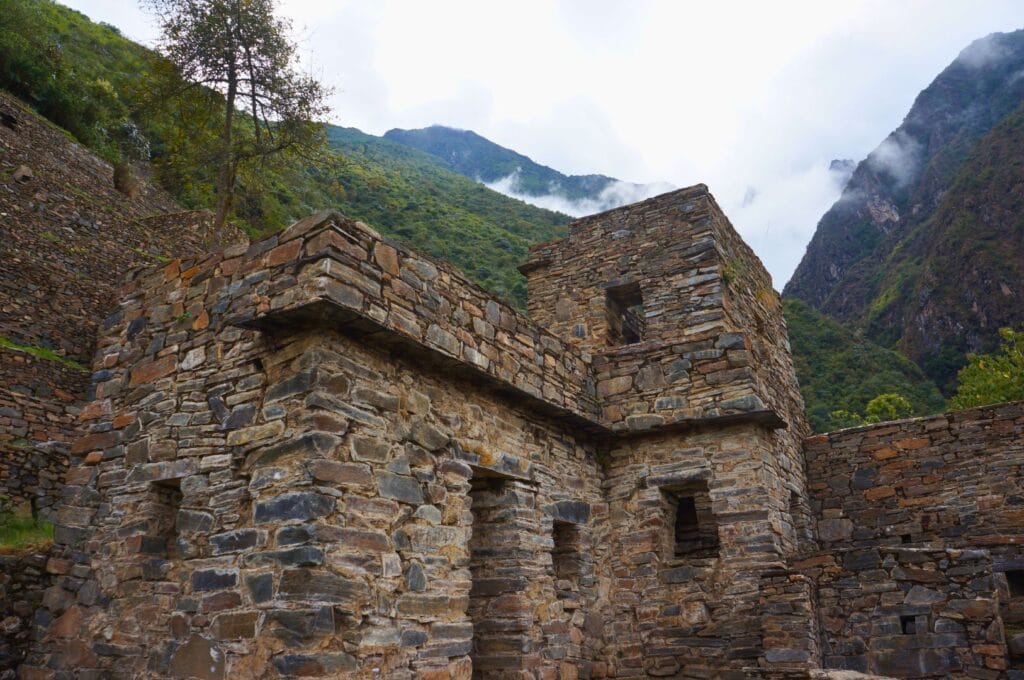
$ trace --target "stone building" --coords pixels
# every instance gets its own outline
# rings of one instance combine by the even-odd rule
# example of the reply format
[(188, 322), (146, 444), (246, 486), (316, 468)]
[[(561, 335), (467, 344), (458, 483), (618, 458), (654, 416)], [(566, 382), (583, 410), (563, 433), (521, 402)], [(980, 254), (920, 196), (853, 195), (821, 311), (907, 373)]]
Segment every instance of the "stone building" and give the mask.
[(902, 677), (1023, 678), (1024, 640), (1012, 637), (1024, 624), (1024, 403), (809, 436), (778, 299), (765, 270), (701, 185), (576, 221), (565, 239), (536, 246), (522, 269), (529, 283), (529, 317), (491, 297), (449, 266), (407, 250), (341, 215), (321, 212), (259, 242), (132, 272), (122, 286), (119, 307), (101, 326), (89, 392), (57, 514), (56, 545), (44, 569), (52, 580), (33, 619), (34, 638), (21, 678), (190, 678), (305, 677), (548, 679), (599, 678), (806, 678), (822, 667)]

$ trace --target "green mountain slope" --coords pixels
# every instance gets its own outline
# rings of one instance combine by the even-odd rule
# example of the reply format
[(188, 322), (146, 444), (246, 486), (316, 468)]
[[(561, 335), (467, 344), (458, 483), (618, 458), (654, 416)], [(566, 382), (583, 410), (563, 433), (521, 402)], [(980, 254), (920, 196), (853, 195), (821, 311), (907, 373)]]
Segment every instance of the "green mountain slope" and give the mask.
[(393, 129), (385, 133), (385, 138), (423, 151), (439, 158), (453, 171), (489, 184), (516, 173), (520, 192), (530, 195), (556, 194), (568, 199), (597, 198), (604, 189), (618, 180), (599, 174), (567, 176), (524, 155), (494, 143), (472, 131), (455, 129), (438, 125), (413, 130)]
[[(241, 177), (235, 215), (251, 233), (274, 231), (317, 209), (336, 208), (418, 249), (451, 261), (475, 281), (518, 305), (525, 304), (525, 281), (515, 267), (526, 258), (528, 244), (562, 235), (569, 218), (496, 193), (451, 170), (433, 156), (356, 130), (327, 126), (327, 138), (333, 152), (313, 163), (305, 159), (287, 159), (261, 170), (260, 179), (271, 184), (269, 192)], [(158, 180), (180, 201), (190, 207), (210, 207), (213, 201), (211, 169), (178, 122), (178, 110), (146, 93), (158, 70), (168, 67), (156, 54), (120, 35), (115, 28), (90, 21), (85, 15), (48, 0), (5, 0), (0, 16), (0, 88), (11, 91), (94, 150), (113, 161), (123, 154), (129, 138), (155, 166)], [(188, 101), (191, 114), (203, 115), (205, 93), (193, 93)], [(195, 153), (192, 164), (180, 161)]]
[(519, 304), (526, 303), (525, 281), (515, 268), (525, 260), (530, 243), (552, 239), (565, 233), (567, 216), (537, 208), (502, 195), (440, 166), (436, 159), (417, 150), (349, 128), (328, 126), (329, 145), (341, 154), (341, 168), (329, 178), (328, 186), (338, 185), (332, 200), (346, 213), (433, 255), (449, 260), (481, 285)]
[(934, 213), (892, 249), (881, 270), (877, 295), (869, 307), (866, 321), (868, 333), (874, 337), (899, 339), (899, 345), (950, 393), (955, 390), (955, 374), (968, 352), (991, 351), (998, 342), (998, 328), (1009, 326), (1019, 328), (1024, 321), (1024, 104), (978, 142), (949, 185)]
[(866, 332), (870, 338), (913, 359), (948, 394), (953, 390), (956, 370), (964, 361), (964, 352), (989, 350), (995, 342), (998, 325), (1024, 321), (1018, 272), (1024, 257), (1018, 230), (1020, 165), (1011, 159), (1019, 147), (1019, 131), (1010, 121), (1024, 100), (1024, 30), (982, 38), (963, 51), (917, 98), (902, 125), (856, 168), (842, 195), (821, 220), (804, 257), (783, 293)]
[(941, 411), (944, 405), (943, 398), (936, 387), (915, 364), (896, 352), (883, 348), (815, 310), (801, 300), (784, 299), (784, 312), (787, 323), (795, 367), (804, 399), (809, 422), (816, 432), (824, 432), (842, 426), (831, 415), (833, 411), (843, 410), (864, 415), (866, 404), (881, 393), (897, 393), (907, 398), (913, 407), (915, 415), (925, 415)]
[(523, 198), (539, 205), (556, 206), (575, 215), (591, 214), (643, 199), (675, 188), (665, 183), (641, 184), (626, 182), (600, 174), (566, 175), (513, 150), (501, 146), (472, 131), (455, 129), (439, 125), (425, 128), (412, 130), (392, 129), (384, 134), (386, 139), (424, 151), (441, 161), (450, 169), (474, 180), (489, 184), (509, 195)]

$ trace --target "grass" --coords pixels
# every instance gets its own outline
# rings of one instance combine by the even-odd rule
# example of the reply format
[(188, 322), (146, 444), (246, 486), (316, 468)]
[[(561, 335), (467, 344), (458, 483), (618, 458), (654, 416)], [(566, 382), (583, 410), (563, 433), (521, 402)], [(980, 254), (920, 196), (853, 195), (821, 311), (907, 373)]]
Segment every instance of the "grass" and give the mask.
[(30, 548), (43, 546), (53, 541), (54, 527), (52, 523), (45, 521), (38, 521), (27, 515), (9, 513), (0, 515), (0, 553), (21, 551)]
[(89, 370), (86, 366), (74, 360), (58, 354), (53, 350), (48, 348), (18, 343), (4, 336), (0, 335), (0, 347), (14, 351), (28, 354), (37, 358), (58, 363), (68, 368), (79, 371), (88, 372)]
[(130, 250), (141, 256), (155, 260), (160, 263), (165, 264), (171, 262), (172, 258), (162, 255), (151, 253), (135, 246), (128, 246), (129, 250)]

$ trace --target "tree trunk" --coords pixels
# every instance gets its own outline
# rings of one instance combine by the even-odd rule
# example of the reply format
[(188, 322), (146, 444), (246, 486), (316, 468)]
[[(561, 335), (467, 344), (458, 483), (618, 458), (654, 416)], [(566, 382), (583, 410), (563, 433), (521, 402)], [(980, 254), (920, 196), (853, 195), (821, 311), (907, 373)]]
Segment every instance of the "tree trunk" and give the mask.
[(218, 196), (216, 212), (214, 222), (214, 229), (219, 230), (224, 227), (231, 213), (234, 196), (234, 186), (236, 174), (236, 163), (232, 145), (233, 141), (233, 119), (235, 111), (235, 101), (237, 92), (238, 78), (236, 65), (232, 62), (229, 66), (228, 73), (228, 87), (226, 95), (225, 125), (222, 134), (223, 155), (216, 188)]

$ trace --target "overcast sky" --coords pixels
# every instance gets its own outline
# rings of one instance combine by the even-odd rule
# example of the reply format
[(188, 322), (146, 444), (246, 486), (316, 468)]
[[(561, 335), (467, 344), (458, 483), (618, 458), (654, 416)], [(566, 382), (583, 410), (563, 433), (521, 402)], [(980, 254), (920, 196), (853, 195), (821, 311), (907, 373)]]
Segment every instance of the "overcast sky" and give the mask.
[[(421, 127), (435, 123), (469, 129), (566, 173), (602, 173), (634, 182), (707, 183), (736, 226), (763, 259), (780, 290), (798, 262), (820, 216), (839, 194), (826, 169), (833, 158), (863, 159), (901, 121), (917, 94), (971, 41), (993, 32), (1024, 28), (1024, 4), (1020, 0), (719, 2), (566, 0), (561, 2), (415, 1), (282, 0), (281, 11), (292, 20), (306, 66), (334, 89), (332, 122), (379, 135), (393, 127)], [(132, 38), (151, 45), (157, 33), (149, 17), (128, 0), (62, 0), (96, 20), (111, 22)]]

